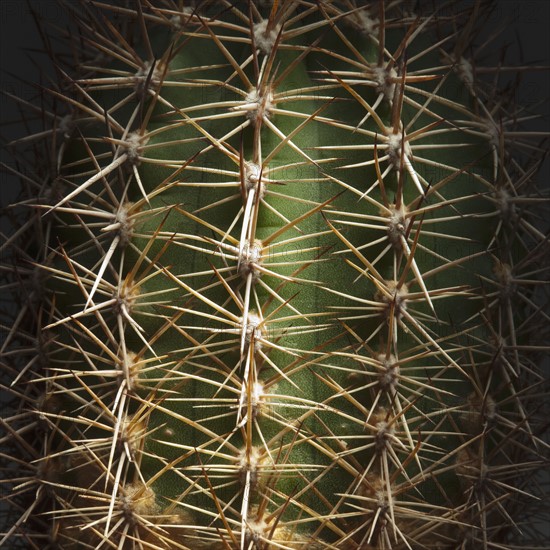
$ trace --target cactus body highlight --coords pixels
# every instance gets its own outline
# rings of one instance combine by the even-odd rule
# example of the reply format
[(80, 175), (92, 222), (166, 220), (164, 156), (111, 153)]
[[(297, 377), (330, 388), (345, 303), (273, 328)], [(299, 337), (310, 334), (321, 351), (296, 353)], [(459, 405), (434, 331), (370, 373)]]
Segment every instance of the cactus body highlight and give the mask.
[(46, 100), (47, 138), (37, 137), (48, 158), (27, 181), (19, 233), (5, 245), (20, 257), (16, 272), (5, 277), (26, 287), (3, 351), (15, 408), (4, 420), (8, 461), (21, 462), (21, 474), (11, 485), (16, 519), (2, 540), (30, 542), (33, 548), (53, 548), (435, 550), (538, 548), (543, 538), (536, 524), (548, 511), (548, 486), (534, 479), (549, 464), (544, 371), (548, 237), (537, 221), (548, 202), (533, 180), (544, 153), (540, 135), (515, 129), (528, 115), (482, 85), (469, 50), (488, 5), (449, 17), (409, 12), (406, 3), (305, 2), (207, 3), (192, 7), (159, 0), (118, 5), (82, 2), (77, 11), (80, 41), (74, 43), (76, 66)]

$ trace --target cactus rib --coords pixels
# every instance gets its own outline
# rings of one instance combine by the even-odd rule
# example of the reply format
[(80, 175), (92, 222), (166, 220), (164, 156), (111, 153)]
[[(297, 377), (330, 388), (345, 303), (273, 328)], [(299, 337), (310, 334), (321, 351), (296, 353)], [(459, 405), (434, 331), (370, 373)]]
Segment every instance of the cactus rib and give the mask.
[[(9, 208), (14, 230), (3, 243), (2, 284), (16, 296), (18, 312), (4, 312), (7, 336), (1, 353), (7, 408), (2, 420), (3, 468), (18, 471), (6, 480), (8, 508), (0, 546), (61, 549), (408, 550), (527, 549), (544, 547), (544, 520), (548, 518), (548, 325), (548, 192), (536, 183), (550, 133), (528, 129), (535, 115), (482, 78), (473, 47), (492, 2), (480, 0), (468, 11), (453, 1), (425, 14), (404, 1), (363, 3), (350, 0), (211, 1), (188, 5), (172, 0), (82, 1), (70, 5), (72, 60), (55, 57), (60, 80), (42, 95), (38, 109), (48, 126), (7, 145), (21, 164), (22, 198)], [(501, 66), (489, 71), (498, 83)]]

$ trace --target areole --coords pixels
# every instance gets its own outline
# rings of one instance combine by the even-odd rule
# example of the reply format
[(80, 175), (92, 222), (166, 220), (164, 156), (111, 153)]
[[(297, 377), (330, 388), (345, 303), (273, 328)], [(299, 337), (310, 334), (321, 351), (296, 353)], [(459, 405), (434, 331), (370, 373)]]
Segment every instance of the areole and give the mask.
[(74, 28), (60, 37), (72, 41), (73, 58), (54, 57), (60, 78), (35, 106), (21, 99), (20, 106), (44, 117), (45, 131), (8, 144), (21, 167), (22, 195), (9, 209), (14, 231), (3, 242), (2, 278), (20, 307), (5, 323), (8, 336), (0, 354), (8, 404), (1, 424), (7, 512), (0, 545), (46, 549), (401, 550), (532, 549), (545, 544), (541, 518), (549, 516), (549, 483), (540, 477), (548, 466), (548, 382), (543, 363), (548, 353), (548, 233), (540, 220), (548, 211), (548, 194), (536, 184), (546, 136), (522, 127), (533, 115), (494, 88), (502, 67), (479, 68), (475, 42), (492, 2), (479, 1), (463, 10), (459, 1), (425, 11), (409, 2), (355, 1), (199, 2), (184, 6), (175, 0), (81, 1), (70, 4)]

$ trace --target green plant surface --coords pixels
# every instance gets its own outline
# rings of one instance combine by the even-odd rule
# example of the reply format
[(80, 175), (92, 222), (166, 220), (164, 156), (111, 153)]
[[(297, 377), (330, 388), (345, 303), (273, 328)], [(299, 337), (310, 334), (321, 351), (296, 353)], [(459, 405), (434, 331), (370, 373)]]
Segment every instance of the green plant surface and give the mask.
[(471, 550), (544, 548), (544, 521), (548, 516), (548, 355), (548, 196), (536, 182), (549, 134), (525, 129), (536, 114), (513, 102), (513, 91), (496, 88), (503, 66), (478, 68), (474, 45), (492, 6), (483, 0), (463, 11), (453, 1), (427, 13), (414, 12), (409, 2), (301, 1), (184, 4), (171, 0), (110, 3), (81, 1), (70, 5), (72, 58), (54, 57), (60, 82), (44, 91), (40, 107), (21, 100), (22, 107), (39, 111), (46, 129), (7, 144), (21, 164), (22, 197), (8, 209), (14, 229), (3, 241), (2, 285), (16, 296), (18, 311), (4, 315), (7, 334), (1, 356), (8, 406), (2, 420), (7, 514), (0, 544), (43, 549), (206, 549)]

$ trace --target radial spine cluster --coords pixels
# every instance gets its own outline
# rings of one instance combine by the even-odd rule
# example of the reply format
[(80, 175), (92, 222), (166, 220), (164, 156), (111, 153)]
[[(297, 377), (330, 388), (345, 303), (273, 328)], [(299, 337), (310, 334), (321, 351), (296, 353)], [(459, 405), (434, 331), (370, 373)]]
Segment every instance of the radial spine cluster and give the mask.
[[(6, 145), (16, 162), (5, 168), (21, 178), (21, 196), (7, 210), (11, 232), (2, 235), (1, 285), (13, 298), (1, 308), (4, 339), (0, 353), (4, 409), (0, 433), (3, 501), (0, 546), (54, 550), (475, 550), (543, 548), (550, 510), (548, 417), (549, 283), (548, 192), (536, 183), (549, 135), (527, 129), (537, 114), (513, 102), (513, 92), (497, 86), (512, 67), (482, 65), (475, 45), (492, 3), (480, 0), (462, 10), (459, 2), (417, 13), (409, 1), (299, 0), (255, 2), (152, 0), (58, 2), (70, 11), (72, 29), (63, 36), (72, 45), (70, 58), (52, 53), (60, 81), (42, 90), (36, 102), (12, 98), (31, 119), (39, 113), (42, 127)], [(512, 68), (519, 76), (530, 67)]]

